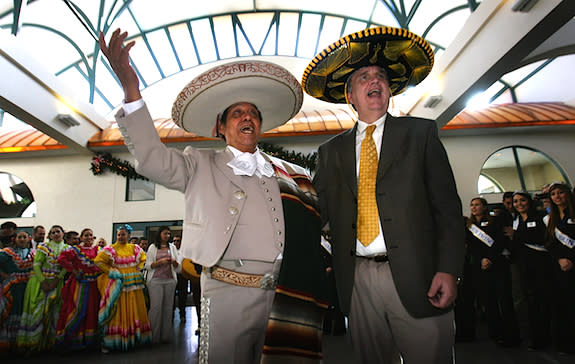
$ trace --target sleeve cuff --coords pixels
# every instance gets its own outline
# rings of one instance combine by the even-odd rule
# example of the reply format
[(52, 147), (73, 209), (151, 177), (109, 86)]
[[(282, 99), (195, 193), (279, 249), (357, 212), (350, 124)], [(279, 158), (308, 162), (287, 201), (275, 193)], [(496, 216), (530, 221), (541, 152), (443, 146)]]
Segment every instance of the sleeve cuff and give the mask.
[(142, 98), (135, 101), (123, 104), (123, 108), (125, 115), (128, 115), (136, 111), (144, 106), (145, 104), (144, 100)]

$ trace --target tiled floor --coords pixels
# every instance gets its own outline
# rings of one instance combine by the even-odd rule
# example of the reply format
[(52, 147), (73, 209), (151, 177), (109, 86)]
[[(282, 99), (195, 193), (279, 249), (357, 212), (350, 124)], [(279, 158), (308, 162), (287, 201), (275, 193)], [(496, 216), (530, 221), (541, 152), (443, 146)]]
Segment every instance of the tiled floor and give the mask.
[[(64, 355), (46, 354), (24, 358), (10, 358), (0, 357), (0, 363), (4, 364), (13, 363), (28, 363), (91, 364), (95, 363), (118, 364), (136, 364), (159, 363), (170, 364), (197, 363), (197, 338), (194, 334), (197, 324), (195, 312), (193, 307), (187, 307), (187, 323), (181, 323), (176, 312), (174, 323), (174, 338), (173, 343), (143, 348), (133, 352), (104, 354), (97, 352), (87, 352)], [(538, 352), (529, 352), (524, 345), (517, 348), (501, 348), (480, 334), (476, 342), (456, 344), (456, 364), (575, 364), (575, 356), (561, 356), (552, 351)], [(354, 364), (354, 359), (346, 336), (324, 336), (324, 364)]]

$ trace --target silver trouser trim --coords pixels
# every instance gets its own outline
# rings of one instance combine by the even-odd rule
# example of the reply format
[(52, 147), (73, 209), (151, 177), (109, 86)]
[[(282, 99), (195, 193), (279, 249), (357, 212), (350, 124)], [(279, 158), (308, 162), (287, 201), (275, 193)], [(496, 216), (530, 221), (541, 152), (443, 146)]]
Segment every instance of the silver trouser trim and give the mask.
[(209, 338), (209, 324), (210, 302), (210, 298), (202, 297), (200, 303), (201, 308), (200, 309), (200, 324), (199, 345), (198, 349), (199, 353), (199, 364), (208, 364)]

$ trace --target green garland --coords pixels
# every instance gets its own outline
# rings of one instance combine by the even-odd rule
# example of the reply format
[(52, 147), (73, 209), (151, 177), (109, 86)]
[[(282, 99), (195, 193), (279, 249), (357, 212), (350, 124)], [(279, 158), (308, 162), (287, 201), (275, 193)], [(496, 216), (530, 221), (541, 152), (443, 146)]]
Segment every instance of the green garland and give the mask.
[[(94, 175), (101, 175), (107, 170), (119, 175), (129, 178), (148, 180), (147, 178), (137, 173), (134, 167), (127, 161), (116, 158), (107, 152), (103, 154), (96, 154), (92, 159), (90, 169)], [(313, 153), (305, 155), (301, 153), (297, 153), (293, 151), (286, 151), (284, 148), (270, 144), (264, 143), (259, 143), (260, 150), (270, 155), (301, 166), (311, 171), (315, 170), (317, 159), (317, 153)]]
[(106, 169), (114, 173), (128, 178), (148, 180), (147, 178), (137, 173), (135, 169), (128, 161), (122, 160), (115, 158), (109, 153), (95, 155), (92, 159), (90, 169), (94, 175), (102, 175)]
[(259, 143), (258, 145), (261, 151), (265, 152), (265, 153), (284, 160), (295, 164), (305, 168), (310, 171), (314, 171), (316, 166), (317, 160), (317, 153), (304, 154), (297, 152), (291, 151), (287, 151), (282, 147), (266, 143)]

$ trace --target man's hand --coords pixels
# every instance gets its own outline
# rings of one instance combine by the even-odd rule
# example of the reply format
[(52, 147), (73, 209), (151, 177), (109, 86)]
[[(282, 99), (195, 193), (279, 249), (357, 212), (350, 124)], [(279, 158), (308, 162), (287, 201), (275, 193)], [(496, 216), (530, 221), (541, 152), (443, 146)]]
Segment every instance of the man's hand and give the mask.
[(491, 268), (492, 264), (491, 260), (487, 258), (482, 258), (481, 263), (481, 269), (485, 271)]
[(441, 272), (437, 272), (434, 277), (431, 284), (430, 288), (427, 294), (430, 302), (433, 306), (441, 309), (446, 308), (453, 304), (457, 296), (457, 289), (456, 278), (452, 275), (448, 273)]
[(503, 226), (504, 235), (508, 237), (511, 240), (513, 240), (514, 231), (512, 226), (505, 226), (504, 228)]
[(57, 287), (58, 283), (58, 280), (56, 279), (45, 279), (45, 280), (41, 282), (41, 286), (42, 290), (47, 293), (53, 290)]
[(573, 262), (570, 260), (566, 258), (560, 258), (558, 261), (559, 264), (562, 271), (566, 272), (572, 270), (573, 268)]
[(122, 46), (128, 34), (125, 32), (121, 33), (119, 28), (113, 32), (108, 45), (105, 43), (104, 34), (100, 31), (99, 38), (100, 48), (102, 52), (108, 60), (112, 69), (118, 78), (123, 88), (125, 95), (124, 102), (129, 103), (142, 98), (139, 90), (139, 80), (135, 71), (130, 64), (129, 57), (129, 52), (136, 42), (131, 40), (126, 46)]

